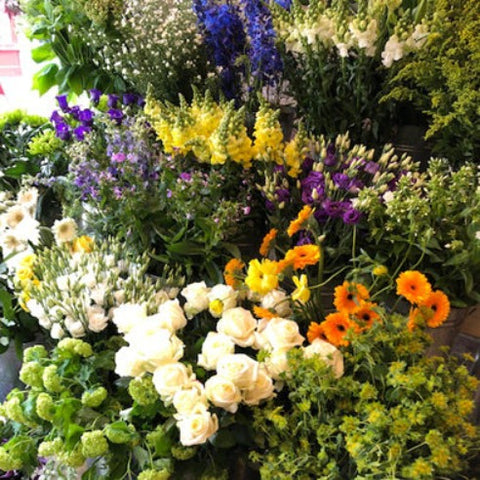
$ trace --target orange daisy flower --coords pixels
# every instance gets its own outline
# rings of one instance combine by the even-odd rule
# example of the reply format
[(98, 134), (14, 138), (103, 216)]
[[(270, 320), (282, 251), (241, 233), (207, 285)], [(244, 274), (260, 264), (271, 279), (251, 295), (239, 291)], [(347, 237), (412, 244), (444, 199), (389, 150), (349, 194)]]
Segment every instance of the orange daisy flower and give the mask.
[(313, 265), (317, 264), (320, 258), (320, 247), (317, 245), (308, 244), (306, 245), (297, 246), (287, 251), (284, 259), (287, 264), (291, 264), (295, 270), (302, 269), (309, 265)]
[(406, 271), (401, 273), (396, 280), (397, 287), (396, 294), (403, 296), (411, 303), (420, 304), (426, 300), (432, 292), (431, 286), (425, 275), (417, 271)]
[(273, 241), (276, 237), (278, 230), (274, 228), (272, 228), (264, 237), (262, 241), (262, 243), (259, 249), (260, 256), (261, 255), (265, 257), (268, 253), (271, 247), (271, 245)]
[(370, 328), (374, 322), (379, 320), (380, 316), (374, 309), (377, 305), (376, 303), (368, 302), (362, 302), (353, 313), (354, 313), (354, 317), (360, 321), (362, 326), (366, 328)]
[(316, 338), (326, 341), (328, 341), (327, 337), (325, 333), (323, 323), (321, 324), (315, 322), (311, 322), (308, 329), (307, 334), (307, 338), (310, 343), (312, 343)]
[(450, 312), (450, 303), (448, 298), (446, 294), (439, 290), (432, 292), (422, 304), (422, 306), (428, 307), (432, 312), (431, 316), (427, 316), (427, 326), (433, 328), (440, 326), (447, 318)]
[(298, 215), (296, 219), (291, 222), (287, 230), (288, 237), (291, 237), (300, 230), (303, 224), (312, 214), (313, 210), (309, 205), (305, 205)]
[(349, 341), (345, 339), (348, 330), (352, 328), (359, 332), (359, 329), (355, 322), (352, 322), (346, 312), (336, 312), (328, 315), (322, 325), (328, 341), (335, 346), (349, 346)]
[(242, 261), (236, 258), (233, 258), (225, 265), (224, 272), (225, 283), (233, 288), (238, 288), (240, 281), (238, 277), (245, 265)]
[(278, 317), (278, 313), (274, 313), (272, 312), (268, 309), (257, 306), (253, 306), (253, 312), (258, 318), (263, 319), (270, 319)]
[(361, 304), (361, 303), (369, 298), (369, 293), (366, 287), (362, 284), (345, 281), (342, 285), (335, 287), (334, 292), (334, 305), (338, 311), (349, 313), (353, 313)]
[(409, 318), (407, 323), (407, 327), (410, 332), (412, 332), (418, 325), (423, 324), (424, 324), (424, 317), (421, 312), (419, 308), (411, 308), (409, 314)]

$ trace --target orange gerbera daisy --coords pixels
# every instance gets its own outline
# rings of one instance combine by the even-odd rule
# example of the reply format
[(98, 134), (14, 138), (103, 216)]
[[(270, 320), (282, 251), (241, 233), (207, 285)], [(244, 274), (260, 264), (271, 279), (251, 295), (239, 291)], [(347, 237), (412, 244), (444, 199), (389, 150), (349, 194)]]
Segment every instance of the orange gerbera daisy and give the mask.
[(270, 319), (278, 317), (278, 313), (271, 312), (269, 309), (263, 308), (258, 306), (254, 306), (253, 308), (253, 312), (258, 318), (263, 319)]
[(260, 256), (261, 255), (265, 257), (268, 253), (271, 247), (271, 245), (273, 241), (276, 237), (278, 230), (274, 228), (272, 228), (264, 237), (262, 241), (262, 243), (259, 249)]
[(313, 265), (317, 264), (320, 258), (320, 248), (318, 245), (309, 244), (305, 245), (297, 246), (287, 251), (284, 259), (287, 264), (291, 264), (295, 270), (302, 269), (309, 265)]
[(448, 298), (446, 294), (439, 290), (432, 292), (422, 304), (422, 306), (428, 307), (431, 310), (432, 314), (427, 316), (427, 326), (433, 328), (440, 326), (447, 318), (450, 312), (450, 303)]
[(361, 304), (361, 303), (369, 298), (369, 293), (366, 287), (359, 283), (345, 281), (342, 285), (335, 287), (334, 292), (334, 305), (338, 311), (349, 313), (353, 313)]
[(418, 304), (423, 302), (428, 298), (432, 291), (431, 286), (425, 275), (417, 271), (406, 271), (401, 273), (396, 280), (397, 286), (396, 294), (403, 296), (411, 303)]
[(370, 328), (374, 322), (379, 320), (380, 316), (374, 309), (377, 305), (376, 303), (368, 302), (362, 302), (353, 313), (355, 318), (360, 322), (363, 327)]
[(348, 346), (349, 342), (345, 337), (349, 329), (354, 328), (358, 333), (359, 329), (358, 326), (351, 320), (346, 312), (336, 312), (328, 315), (322, 323), (323, 329), (328, 341), (335, 346)]
[(237, 288), (240, 284), (239, 274), (240, 274), (245, 265), (242, 261), (236, 258), (232, 258), (226, 265), (224, 269), (224, 276), (226, 284), (233, 288)]
[(321, 324), (315, 322), (311, 322), (308, 329), (307, 334), (307, 338), (310, 343), (311, 343), (316, 339), (320, 339), (326, 341), (328, 341), (327, 337), (325, 333), (323, 323)]
[(409, 318), (407, 323), (407, 327), (410, 332), (412, 332), (418, 325), (423, 324), (424, 324), (424, 318), (419, 308), (411, 308), (409, 314)]
[(291, 222), (287, 230), (288, 237), (291, 237), (300, 230), (305, 221), (312, 215), (313, 210), (309, 205), (305, 205), (299, 213), (296, 219)]

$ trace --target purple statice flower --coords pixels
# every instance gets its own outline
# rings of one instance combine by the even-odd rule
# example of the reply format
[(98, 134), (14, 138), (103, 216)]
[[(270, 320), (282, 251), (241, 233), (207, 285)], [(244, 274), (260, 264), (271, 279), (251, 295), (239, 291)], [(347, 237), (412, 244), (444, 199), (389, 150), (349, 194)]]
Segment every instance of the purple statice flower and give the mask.
[(377, 163), (373, 161), (368, 161), (364, 167), (364, 171), (372, 175), (379, 171), (380, 167), (381, 166)]
[(119, 100), (119, 96), (115, 94), (108, 94), (107, 106), (114, 110), (117, 106), (118, 100)]
[(82, 122), (85, 126), (88, 126), (92, 124), (94, 115), (93, 111), (87, 108), (87, 109), (80, 110), (78, 113), (78, 120)]
[(127, 106), (133, 104), (137, 102), (137, 95), (133, 93), (124, 93), (122, 97), (122, 103)]
[(91, 130), (91, 128), (87, 126), (83, 125), (81, 125), (73, 129), (73, 133), (76, 139), (80, 141), (83, 141), (86, 133), (90, 132)]
[(335, 153), (335, 147), (332, 143), (328, 145), (327, 150), (327, 154), (324, 160), (324, 164), (327, 166), (332, 166), (336, 165), (337, 161), (337, 159)]
[(259, 79), (262, 84), (267, 84), (271, 85), (277, 82), (279, 75), (283, 69), (283, 64), (279, 53), (275, 44), (276, 36), (270, 11), (264, 2), (257, 0), (243, 0), (244, 9), (244, 13), (246, 20), (246, 27), (249, 40), (249, 47), (247, 51), (250, 61), (253, 79)]
[(337, 201), (327, 198), (322, 202), (322, 206), (328, 216), (334, 218), (341, 218), (346, 210), (350, 206), (350, 202), (346, 201), (347, 202), (341, 201)]
[(107, 112), (112, 120), (115, 120), (119, 125), (122, 121), (123, 117), (123, 113), (121, 110), (113, 108), (111, 108)]
[(96, 89), (90, 89), (89, 91), (91, 102), (95, 105), (97, 105), (99, 103), (102, 93), (100, 90)]
[(314, 188), (321, 199), (324, 193), (324, 177), (323, 173), (315, 171), (311, 171), (301, 182), (302, 193), (301, 193), (303, 204), (313, 204), (314, 200), (312, 196)]
[(335, 185), (339, 188), (343, 190), (348, 190), (350, 183), (350, 179), (348, 175), (344, 173), (340, 172), (337, 172), (332, 175), (332, 179)]
[(66, 95), (59, 95), (55, 97), (61, 110), (65, 112), (69, 112), (69, 108), (68, 104), (67, 97)]
[(343, 214), (342, 218), (345, 224), (357, 224), (360, 220), (361, 216), (361, 212), (351, 206), (347, 208)]
[(62, 140), (66, 141), (70, 139), (71, 135), (69, 126), (65, 123), (64, 122), (60, 122), (55, 125), (56, 136)]

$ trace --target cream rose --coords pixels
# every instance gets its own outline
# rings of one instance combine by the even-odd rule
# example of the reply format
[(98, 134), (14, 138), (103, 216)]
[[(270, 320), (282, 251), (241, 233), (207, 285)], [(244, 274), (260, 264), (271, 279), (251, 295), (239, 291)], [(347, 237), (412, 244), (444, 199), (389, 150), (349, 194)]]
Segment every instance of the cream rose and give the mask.
[(113, 317), (113, 321), (117, 327), (120, 333), (128, 333), (134, 326), (143, 321), (146, 317), (146, 309), (144, 305), (135, 304), (131, 303), (126, 303), (121, 305), (114, 310)]
[(65, 326), (70, 334), (73, 338), (79, 338), (84, 336), (86, 332), (85, 333), (85, 328), (82, 322), (77, 320), (75, 320), (69, 317), (66, 317), (64, 322)]
[(243, 399), (239, 388), (231, 381), (219, 375), (215, 375), (208, 379), (205, 384), (205, 390), (208, 400), (216, 406), (222, 408), (230, 413), (234, 413), (237, 411), (239, 402)]
[(171, 363), (160, 366), (153, 372), (153, 384), (164, 402), (171, 403), (175, 394), (180, 390), (186, 388), (195, 380), (195, 376), (189, 367), (182, 363), (179, 362), (175, 363)]
[(187, 285), (181, 292), (182, 295), (187, 301), (184, 307), (185, 312), (188, 318), (192, 318), (197, 314), (207, 309), (209, 304), (208, 295), (210, 289), (206, 286), (205, 282), (198, 282)]
[(217, 318), (221, 316), (225, 311), (230, 309), (236, 307), (237, 303), (238, 292), (236, 291), (230, 286), (222, 284), (218, 284), (213, 287), (208, 294), (209, 310), (211, 315)]
[(215, 332), (209, 332), (202, 346), (202, 353), (198, 355), (198, 365), (208, 370), (216, 370), (219, 359), (226, 355), (234, 353), (235, 345), (233, 341), (229, 336)]
[(250, 406), (257, 405), (263, 400), (266, 400), (274, 396), (274, 388), (272, 379), (266, 372), (262, 367), (258, 371), (258, 375), (254, 383), (248, 388), (242, 391), (244, 404), (245, 403)]
[(299, 332), (298, 324), (294, 321), (281, 318), (273, 318), (268, 323), (262, 333), (263, 337), (267, 340), (273, 350), (277, 350), (281, 349), (288, 350), (296, 346), (302, 345), (304, 338)]
[(241, 307), (237, 307), (228, 310), (223, 313), (222, 317), (217, 324), (217, 331), (231, 337), (236, 344), (242, 347), (253, 346), (255, 339), (254, 333), (257, 325), (257, 322), (251, 313), (251, 312)]
[(154, 322), (157, 327), (167, 329), (172, 332), (183, 328), (187, 325), (187, 320), (177, 298), (174, 300), (169, 300), (161, 304), (158, 309), (158, 313), (147, 318), (147, 322)]
[(290, 316), (292, 312), (287, 294), (282, 290), (277, 289), (271, 291), (264, 296), (261, 301), (261, 307), (268, 309), (273, 309), (281, 317), (286, 317)]
[(144, 364), (144, 360), (138, 352), (130, 347), (125, 346), (120, 348), (115, 355), (115, 371), (119, 376), (126, 377), (136, 377), (140, 376), (145, 373)]
[(257, 379), (259, 367), (259, 363), (251, 358), (244, 354), (229, 354), (231, 355), (226, 355), (220, 359), (217, 365), (217, 374), (222, 377), (233, 382), (239, 389), (248, 388), (254, 384)]
[(175, 392), (172, 403), (179, 415), (189, 415), (193, 413), (197, 413), (208, 409), (208, 402), (203, 385), (199, 381), (195, 381), (187, 386), (189, 388), (183, 388)]
[(288, 369), (287, 350), (273, 350), (270, 354), (265, 360), (265, 366), (268, 374), (275, 380), (279, 379), (281, 374), (289, 370)]
[(218, 418), (214, 413), (213, 415), (208, 411), (182, 417), (176, 424), (180, 431), (180, 442), (185, 446), (199, 445), (205, 443), (218, 429)]
[(96, 332), (100, 332), (106, 328), (108, 322), (108, 318), (105, 314), (104, 310), (101, 306), (96, 305), (87, 307), (86, 311), (88, 320), (88, 327), (90, 331)]
[(336, 347), (329, 343), (320, 339), (315, 339), (311, 344), (303, 349), (305, 358), (310, 358), (314, 355), (318, 355), (331, 367), (335, 377), (340, 378), (344, 372), (344, 366), (343, 355)]

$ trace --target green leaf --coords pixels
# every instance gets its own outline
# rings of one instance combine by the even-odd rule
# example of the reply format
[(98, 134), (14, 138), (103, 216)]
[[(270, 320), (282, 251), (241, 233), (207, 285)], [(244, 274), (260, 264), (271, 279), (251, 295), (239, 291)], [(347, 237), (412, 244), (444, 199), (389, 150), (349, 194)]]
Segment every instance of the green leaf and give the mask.
[(13, 321), (15, 318), (15, 314), (14, 310), (12, 306), (12, 296), (8, 291), (4, 289), (0, 289), (0, 302), (2, 306), (3, 312), (3, 316), (9, 320)]
[(185, 255), (200, 255), (204, 253), (204, 248), (202, 245), (186, 240), (186, 241), (175, 243), (167, 246), (167, 250), (171, 253)]
[(133, 448), (133, 455), (137, 462), (138, 462), (140, 469), (143, 469), (145, 465), (147, 465), (149, 461), (150, 457), (148, 451), (143, 448), (139, 446), (137, 446)]
[(56, 84), (56, 75), (59, 69), (57, 65), (53, 63), (49, 63), (51, 64), (46, 65), (40, 70), (34, 74), (33, 79), (33, 83), (32, 88), (39, 91), (40, 95), (42, 95), (45, 93)]
[(236, 445), (236, 441), (235, 437), (229, 429), (220, 430), (209, 439), (209, 441), (214, 447), (219, 448), (230, 448)]
[(36, 63), (40, 63), (45, 61), (52, 60), (56, 57), (55, 53), (52, 49), (50, 44), (46, 43), (32, 49), (31, 54), (32, 58)]

